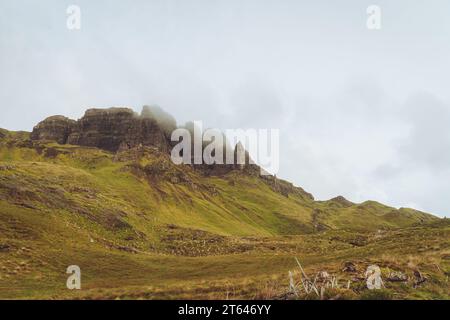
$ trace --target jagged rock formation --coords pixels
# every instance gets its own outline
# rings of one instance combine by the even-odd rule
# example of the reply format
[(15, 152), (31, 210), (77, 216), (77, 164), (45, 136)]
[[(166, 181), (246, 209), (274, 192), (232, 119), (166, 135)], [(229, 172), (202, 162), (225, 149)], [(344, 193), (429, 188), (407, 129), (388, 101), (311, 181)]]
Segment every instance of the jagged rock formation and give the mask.
[[(136, 113), (131, 109), (127, 108), (88, 109), (82, 118), (76, 121), (63, 116), (52, 116), (42, 121), (35, 126), (30, 136), (31, 140), (48, 140), (55, 141), (61, 144), (67, 144), (94, 147), (113, 152), (130, 149), (142, 146), (156, 147), (159, 151), (169, 153), (174, 143), (170, 140), (172, 131), (178, 128), (175, 119), (158, 106), (144, 106), (140, 115)], [(259, 175), (260, 167), (252, 163), (248, 153), (239, 142), (234, 149), (234, 164), (218, 164), (210, 165), (206, 164), (192, 165), (207, 175), (221, 175), (233, 170), (244, 170), (250, 174)], [(193, 123), (189, 123), (183, 127), (190, 131), (194, 137)], [(226, 140), (224, 135), (224, 141), (227, 147), (231, 147)], [(224, 146), (223, 153), (224, 158), (227, 152)], [(194, 157), (192, 153), (192, 164), (194, 163)], [(207, 144), (202, 146), (205, 148)]]
[(110, 151), (116, 151), (122, 148), (127, 149), (141, 145), (150, 146), (154, 146), (163, 151), (167, 151), (170, 148), (168, 142), (163, 132), (154, 119), (141, 117), (135, 114), (131, 109), (123, 108), (111, 108), (109, 109), (93, 109), (87, 110), (83, 118), (78, 121), (76, 128), (69, 136), (67, 143), (71, 144), (96, 147)]
[(156, 147), (162, 151), (169, 151), (169, 142), (163, 131), (157, 123), (155, 119), (138, 115), (128, 108), (110, 108), (108, 109), (89, 109), (82, 118), (77, 121), (71, 120), (65, 117), (57, 116), (50, 117), (39, 123), (33, 130), (31, 137), (32, 140), (53, 140), (61, 144), (70, 144), (84, 146), (95, 147), (109, 151), (114, 152), (124, 148), (132, 148), (140, 145)]
[[(76, 121), (63, 116), (52, 116), (42, 121), (33, 128), (30, 138), (35, 141), (46, 140), (55, 141), (60, 144), (67, 144), (99, 148), (112, 152), (119, 152), (116, 156), (120, 158), (119, 153), (132, 149), (137, 151), (144, 147), (154, 147), (158, 151), (166, 154), (170, 154), (171, 148), (179, 142), (171, 142), (171, 132), (177, 128), (176, 120), (158, 106), (144, 106), (140, 115), (128, 108), (88, 109), (82, 118)], [(262, 180), (270, 186), (272, 190), (287, 197), (291, 194), (297, 194), (306, 199), (313, 199), (312, 195), (297, 187), (287, 182), (270, 175), (261, 175), (261, 168), (252, 161), (249, 154), (239, 141), (234, 148), (227, 142), (225, 135), (223, 135), (224, 146), (223, 155), (225, 160), (227, 148), (233, 148), (234, 163), (230, 164), (194, 164), (194, 148), (192, 144), (192, 167), (206, 176), (218, 176), (226, 174), (234, 169), (251, 176), (261, 176)], [(189, 130), (194, 138), (194, 123), (187, 123), (183, 128)], [(55, 156), (54, 151), (49, 149), (46, 154)], [(203, 143), (203, 150), (208, 144)]]
[(52, 140), (57, 142), (60, 144), (66, 144), (69, 136), (75, 127), (77, 122), (66, 117), (60, 115), (56, 115), (47, 118), (34, 127), (33, 131), (30, 136), (32, 140)]

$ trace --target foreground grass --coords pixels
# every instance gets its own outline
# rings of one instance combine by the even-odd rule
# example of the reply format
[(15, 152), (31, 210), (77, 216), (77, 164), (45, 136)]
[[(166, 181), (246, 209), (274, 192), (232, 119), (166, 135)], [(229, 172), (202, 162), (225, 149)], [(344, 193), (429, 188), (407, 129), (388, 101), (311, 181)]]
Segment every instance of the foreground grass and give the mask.
[[(256, 244), (252, 251), (242, 254), (192, 257), (142, 253), (129, 253), (113, 249), (107, 250), (95, 244), (90, 247), (75, 245), (67, 245), (64, 250), (55, 250), (54, 245), (34, 242), (27, 247), (28, 242), (14, 243), (22, 249), (6, 254), (2, 252), (2, 270), (7, 270), (0, 281), (0, 298), (14, 299), (18, 298), (109, 299), (187, 299), (264, 298), (270, 299), (282, 297), (288, 286), (287, 271), (297, 269), (294, 257), (298, 257), (308, 274), (313, 275), (322, 270), (337, 276), (343, 285), (351, 280), (351, 289), (344, 297), (361, 298), (368, 294), (365, 287), (363, 274), (369, 264), (376, 264), (381, 267), (384, 279), (392, 271), (401, 271), (411, 279), (401, 283), (384, 282), (393, 299), (449, 299), (450, 250), (448, 240), (450, 229), (445, 227), (409, 230), (390, 234), (365, 246), (328, 251), (326, 247), (321, 248), (325, 254), (300, 249), (296, 252), (267, 252)], [(82, 290), (70, 291), (65, 286), (67, 265), (78, 264), (82, 271)], [(412, 279), (417, 269), (428, 279), (415, 289)], [(357, 273), (346, 273), (341, 270), (345, 261), (352, 261), (357, 267)], [(304, 245), (312, 235), (284, 240)], [(335, 235), (326, 233), (319, 236), (329, 240)], [(273, 239), (276, 244), (282, 239)]]

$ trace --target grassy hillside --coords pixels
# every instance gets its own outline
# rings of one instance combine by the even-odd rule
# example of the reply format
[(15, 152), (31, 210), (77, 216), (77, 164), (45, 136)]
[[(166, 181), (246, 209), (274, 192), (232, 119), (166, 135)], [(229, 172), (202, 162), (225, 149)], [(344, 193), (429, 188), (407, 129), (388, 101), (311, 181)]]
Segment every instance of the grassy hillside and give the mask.
[[(329, 272), (341, 273), (341, 264), (347, 260), (355, 261), (361, 272), (371, 261), (390, 268), (394, 267), (405, 272), (414, 272), (419, 265), (430, 273), (429, 287), (392, 289), (400, 297), (448, 298), (448, 275), (450, 227), (446, 221), (412, 209), (396, 209), (371, 201), (356, 205), (340, 197), (327, 201), (315, 201), (301, 189), (285, 187), (283, 181), (275, 182), (241, 171), (233, 171), (221, 176), (210, 176), (188, 166), (175, 166), (167, 155), (152, 148), (138, 148), (115, 154), (96, 149), (45, 142), (29, 141), (27, 133), (0, 130), (0, 298), (73, 298), (198, 298), (253, 297), (272, 298), (281, 295), (287, 284), (287, 271), (295, 267), (295, 256), (299, 257), (311, 273), (326, 267)], [(83, 290), (72, 292), (65, 288), (66, 268), (74, 263), (82, 268)], [(352, 297), (362, 294), (357, 289), (346, 292)]]

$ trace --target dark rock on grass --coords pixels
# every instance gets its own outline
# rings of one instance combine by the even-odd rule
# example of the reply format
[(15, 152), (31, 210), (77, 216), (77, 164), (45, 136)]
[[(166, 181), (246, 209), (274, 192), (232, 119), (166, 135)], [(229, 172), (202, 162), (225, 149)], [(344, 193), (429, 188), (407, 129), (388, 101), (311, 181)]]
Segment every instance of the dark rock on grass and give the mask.
[(21, 202), (15, 202), (14, 204), (18, 206), (19, 206), (30, 209), (37, 210), (39, 209), (35, 206), (29, 203)]
[(344, 272), (353, 273), (357, 272), (357, 270), (356, 266), (353, 262), (349, 261), (348, 261), (344, 263), (342, 271)]
[(387, 281), (394, 282), (404, 282), (408, 281), (408, 276), (402, 272), (400, 271), (394, 271), (390, 272), (387, 278)]
[(418, 287), (420, 285), (426, 281), (427, 279), (419, 270), (415, 270), (414, 273), (415, 280), (414, 283), (414, 288)]
[(45, 157), (54, 159), (55, 158), (59, 155), (62, 154), (70, 154), (70, 151), (66, 150), (58, 149), (59, 148), (47, 147), (49, 148), (45, 148), (43, 151)]
[(111, 213), (110, 213), (105, 216), (103, 224), (104, 225), (106, 229), (113, 230), (131, 229), (132, 227), (126, 222), (117, 214)]
[(6, 171), (15, 169), (15, 166), (11, 165), (0, 165), (0, 171)]
[(320, 222), (320, 221), (322, 218), (322, 217), (326, 216), (326, 213), (319, 209), (314, 209), (311, 216), (312, 218), (312, 223), (314, 227), (314, 231), (317, 232), (322, 232), (331, 229), (330, 227), (325, 224)]
[(360, 247), (363, 246), (367, 245), (367, 238), (363, 236), (358, 235), (353, 238), (352, 238), (347, 242), (350, 244), (354, 246)]
[(11, 246), (7, 244), (0, 244), (0, 252), (9, 252), (11, 250)]

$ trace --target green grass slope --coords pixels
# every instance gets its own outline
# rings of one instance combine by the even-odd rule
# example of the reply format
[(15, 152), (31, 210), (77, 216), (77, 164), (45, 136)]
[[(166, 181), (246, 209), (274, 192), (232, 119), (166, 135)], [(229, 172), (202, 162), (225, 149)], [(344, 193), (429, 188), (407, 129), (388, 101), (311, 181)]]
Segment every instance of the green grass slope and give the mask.
[[(345, 256), (345, 252), (369, 245), (373, 239), (367, 234), (394, 233), (403, 228), (426, 230), (427, 226), (442, 221), (431, 215), (410, 209), (396, 209), (374, 202), (355, 204), (339, 198), (326, 201), (315, 201), (300, 189), (282, 192), (267, 180), (243, 171), (234, 171), (221, 176), (209, 176), (188, 166), (175, 166), (167, 155), (151, 148), (141, 148), (113, 154), (98, 149), (44, 142), (30, 142), (27, 133), (0, 130), (0, 298), (43, 297), (72, 297), (64, 287), (65, 268), (72, 264), (86, 266), (83, 280), (89, 290), (79, 297), (110, 298), (114, 296), (154, 298), (163, 297), (173, 298), (197, 296), (196, 289), (216, 297), (218, 290), (222, 294), (227, 282), (234, 278), (240, 285), (249, 284), (238, 297), (246, 297), (255, 290), (260, 278), (266, 281), (285, 273), (292, 266), (292, 255), (299, 255), (313, 264), (318, 263), (317, 254), (330, 254), (336, 259), (336, 251)], [(143, 283), (152, 286), (151, 291), (142, 287)]]

